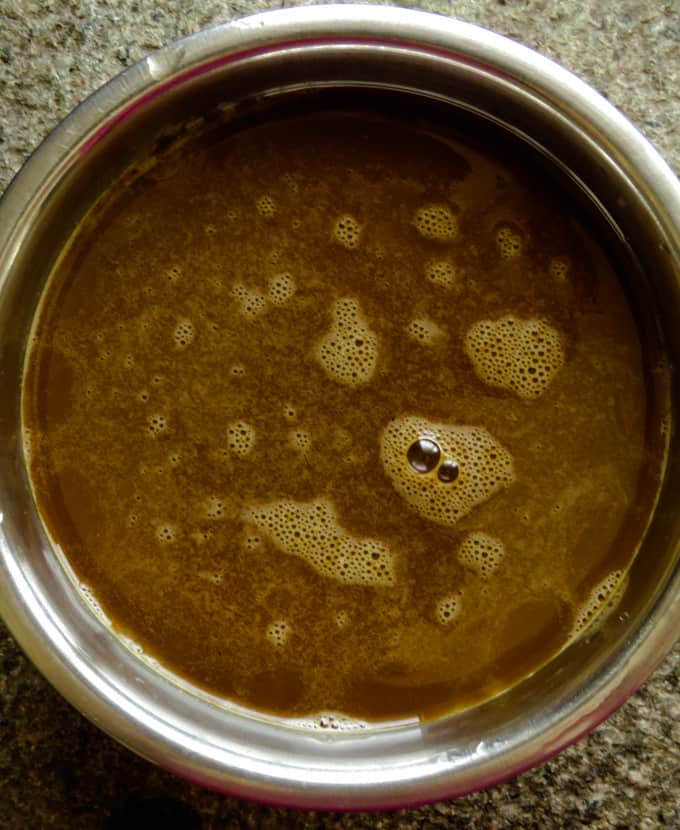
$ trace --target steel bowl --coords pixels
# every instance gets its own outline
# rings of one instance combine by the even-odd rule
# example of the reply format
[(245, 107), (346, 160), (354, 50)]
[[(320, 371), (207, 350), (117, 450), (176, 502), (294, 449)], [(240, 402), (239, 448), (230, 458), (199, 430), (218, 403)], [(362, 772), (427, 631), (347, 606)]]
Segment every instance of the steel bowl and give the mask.
[(566, 70), (530, 50), (484, 29), (438, 16), (392, 8), (342, 5), (269, 12), (213, 28), (171, 44), (125, 71), (81, 104), (41, 145), (14, 180), (0, 204), (0, 609), (15, 637), (48, 680), (89, 719), (135, 752), (201, 785), (265, 802), (325, 809), (389, 808), (432, 801), (488, 787), (546, 760), (604, 720), (650, 675), (680, 633), (679, 500), (678, 441), (669, 423), (668, 454), (655, 509), (630, 574), (629, 586), (616, 614), (516, 686), (486, 703), (434, 721), (347, 731), (297, 728), (226, 705), (184, 685), (134, 653), (86, 604), (59, 552), (48, 540), (31, 493), (21, 435), (20, 402), (23, 363), (36, 304), (60, 249), (95, 198), (131, 163), (148, 153), (168, 127), (218, 106), (260, 100), (294, 89), (377, 88), (436, 101), (455, 115), (473, 114), (525, 143), (567, 175), (639, 261), (633, 295), (656, 308), (650, 329), (666, 355), (656, 368), (659, 394), (674, 413), (678, 387), (671, 370), (680, 357), (680, 185), (656, 151), (616, 109)]

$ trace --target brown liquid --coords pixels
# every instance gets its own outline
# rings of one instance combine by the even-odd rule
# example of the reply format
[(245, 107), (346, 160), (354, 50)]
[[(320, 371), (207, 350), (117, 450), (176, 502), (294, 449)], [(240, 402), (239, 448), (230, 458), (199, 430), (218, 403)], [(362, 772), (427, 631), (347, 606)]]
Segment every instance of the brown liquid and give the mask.
[[(428, 717), (490, 697), (540, 666), (565, 644), (593, 588), (612, 572), (627, 569), (652, 499), (638, 488), (643, 467), (650, 462), (644, 377), (637, 329), (611, 264), (557, 192), (461, 141), (361, 113), (310, 113), (234, 131), (218, 127), (162, 155), (146, 172), (129, 176), (102, 200), (77, 233), (50, 280), (27, 364), (23, 416), (32, 449), (30, 468), (40, 513), (82, 582), (88, 585), (115, 626), (179, 675), (228, 699), (282, 716), (334, 711), (361, 718)], [(397, 493), (380, 460), (381, 436), (392, 418), (413, 415), (433, 422), (484, 427), (512, 456), (515, 478), (451, 526), (425, 519)], [(391, 553), (393, 584), (347, 584), (289, 553), (244, 513), (283, 500), (303, 507), (316, 499), (333, 507), (342, 538), (376, 540)], [(481, 381), (463, 347), (465, 334), (479, 319), (497, 320), (507, 314), (544, 320), (560, 335), (565, 360), (543, 393), (531, 399)], [(330, 329), (334, 302), (353, 297), (378, 346), (370, 378), (344, 384), (328, 374), (318, 356), (318, 343)], [(457, 557), (463, 543), (475, 531), (501, 541), (505, 554), (493, 572), (483, 575)], [(413, 218), (427, 205), (447, 205), (458, 224), (456, 239), (432, 239), (417, 230)], [(440, 285), (425, 275), (432, 260), (446, 260), (456, 268), (457, 285)], [(503, 259), (498, 230), (516, 241), (519, 255)], [(279, 290), (269, 281), (283, 273), (293, 276), (296, 293)], [(414, 319), (436, 324), (438, 335), (418, 338)], [(457, 605), (451, 622), (441, 610), (453, 596)], [(341, 216), (348, 219), (336, 238), (332, 232)]]

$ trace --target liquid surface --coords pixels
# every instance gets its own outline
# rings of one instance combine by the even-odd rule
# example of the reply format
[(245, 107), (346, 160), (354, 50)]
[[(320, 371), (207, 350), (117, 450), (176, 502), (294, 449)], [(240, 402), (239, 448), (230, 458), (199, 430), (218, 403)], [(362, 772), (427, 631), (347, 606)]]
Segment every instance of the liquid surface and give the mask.
[(368, 720), (431, 716), (488, 698), (537, 668), (580, 631), (620, 589), (650, 504), (638, 492), (645, 463), (646, 393), (637, 328), (608, 259), (544, 179), (538, 186), (524, 168), (498, 163), (472, 143), (362, 114), (323, 111), (230, 131), (217, 128), (172, 150), (110, 192), (83, 224), (52, 276), (35, 331), (24, 387), (25, 436), (36, 500), (50, 533), (118, 630), (190, 682), (257, 710), (297, 717), (330, 711)]

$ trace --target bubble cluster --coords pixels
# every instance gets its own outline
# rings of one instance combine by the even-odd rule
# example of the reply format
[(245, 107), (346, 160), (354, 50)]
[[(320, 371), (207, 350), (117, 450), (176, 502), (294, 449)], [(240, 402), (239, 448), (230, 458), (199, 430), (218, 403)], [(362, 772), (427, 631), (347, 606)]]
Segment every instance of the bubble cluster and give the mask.
[[(211, 495), (213, 496), (208, 497), (205, 503), (205, 517), (212, 519), (222, 519), (226, 517), (226, 511), (227, 507), (226, 500), (219, 496)], [(204, 542), (210, 538), (210, 534), (207, 535), (203, 533), (199, 541)]]
[(291, 632), (291, 626), (286, 620), (282, 619), (273, 622), (267, 627), (265, 635), (267, 640), (276, 648), (281, 648), (285, 647)]
[(565, 361), (561, 335), (546, 322), (535, 318), (524, 320), (509, 314), (495, 321), (483, 320), (474, 324), (465, 335), (464, 344), (466, 352), (480, 380), (490, 385), (513, 391), (521, 397), (527, 399), (539, 397), (546, 389)]
[[(515, 481), (512, 456), (485, 428), (471, 426), (436, 423), (419, 416), (402, 416), (391, 421), (381, 434), (381, 459), (384, 469), (395, 489), (420, 516), (439, 524), (452, 526), (472, 510)], [(440, 450), (440, 465), (425, 472), (415, 470), (408, 460), (409, 448), (420, 439), (428, 439), (436, 443)], [(458, 473), (454, 480), (441, 480), (438, 474), (441, 465), (452, 461), (456, 462)]]
[(522, 236), (511, 227), (507, 225), (503, 225), (496, 231), (496, 244), (502, 259), (513, 259), (518, 257), (522, 254), (524, 246)]
[(22, 439), (24, 455), (27, 462), (30, 462), (33, 450), (33, 439), (31, 431), (29, 428), (23, 428)]
[(256, 434), (255, 428), (243, 421), (238, 421), (229, 425), (227, 429), (228, 443), (229, 450), (234, 454), (241, 457), (247, 456), (252, 450), (255, 444)]
[(87, 585), (79, 582), (78, 587), (81, 597), (95, 616), (103, 623), (109, 627), (111, 627), (111, 621), (96, 598), (91, 588)]
[(299, 192), (299, 185), (294, 176), (289, 173), (287, 173), (282, 176), (282, 181), (286, 184), (289, 189), (291, 193), (296, 194)]
[(156, 527), (156, 537), (159, 542), (167, 544), (168, 543), (172, 543), (175, 539), (175, 528), (171, 525), (166, 524)]
[(436, 603), (435, 608), (435, 617), (438, 623), (443, 626), (449, 626), (455, 621), (461, 610), (462, 591), (459, 591), (442, 596)]
[(218, 586), (222, 584), (224, 580), (224, 571), (198, 571), (198, 576), (205, 581), (209, 582), (214, 585)]
[(190, 344), (193, 341), (195, 333), (193, 324), (189, 319), (184, 318), (177, 323), (173, 333), (173, 338), (177, 347), (180, 348), (184, 348)]
[(244, 546), (247, 551), (255, 551), (261, 548), (262, 544), (262, 539), (259, 535), (251, 533), (246, 533), (244, 540)]
[(624, 573), (619, 569), (612, 572), (593, 588), (584, 604), (580, 608), (572, 628), (570, 639), (575, 638), (585, 630), (606, 607), (618, 604), (627, 586), (627, 581), (624, 577)]
[(560, 282), (566, 282), (570, 269), (570, 263), (568, 257), (552, 257), (549, 263), (549, 274), (556, 280)]
[(296, 291), (296, 281), (290, 273), (284, 272), (271, 277), (268, 282), (268, 295), (269, 302), (276, 306), (283, 306), (287, 304), (294, 295)]
[(242, 283), (236, 283), (232, 289), (232, 296), (237, 300), (241, 314), (249, 319), (253, 319), (265, 313), (268, 308), (268, 303), (267, 298), (263, 292), (255, 288), (249, 288)]
[(276, 201), (269, 195), (266, 194), (259, 197), (256, 201), (256, 209), (260, 215), (266, 218), (272, 218), (276, 213)]
[(336, 613), (334, 617), (335, 623), (338, 628), (343, 629), (348, 625), (349, 621), (349, 616), (348, 612), (344, 610), (341, 610)]
[(442, 341), (446, 335), (446, 331), (431, 319), (424, 317), (413, 319), (406, 327), (406, 331), (410, 338), (423, 345), (428, 346), (432, 346)]
[(360, 720), (335, 713), (320, 713), (314, 717), (314, 715), (301, 719), (291, 719), (288, 721), (289, 725), (302, 729), (320, 730), (353, 731), (363, 729), (368, 727), (368, 723)]
[(344, 584), (375, 586), (391, 586), (396, 583), (394, 556), (385, 544), (376, 539), (356, 537), (343, 529), (339, 523), (334, 508), (330, 502), (323, 500), (308, 502), (283, 500), (247, 508), (241, 513), (244, 520), (253, 524), (278, 548), (288, 555), (299, 557), (305, 561), (320, 574)]
[(160, 414), (154, 414), (148, 418), (147, 425), (147, 429), (150, 434), (155, 437), (159, 436), (167, 430), (167, 421), (164, 415)]
[(333, 227), (332, 234), (334, 240), (347, 249), (352, 250), (356, 249), (359, 245), (362, 231), (362, 227), (358, 221), (350, 215), (342, 215), (336, 221)]
[(417, 210), (413, 221), (418, 232), (424, 237), (428, 239), (446, 242), (454, 240), (458, 235), (458, 222), (457, 218), (448, 206), (443, 204), (431, 204)]
[(431, 260), (426, 266), (425, 273), (428, 280), (434, 284), (449, 290), (460, 290), (461, 286), (460, 273), (459, 269), (450, 261), (445, 259)]
[(299, 429), (289, 431), (289, 443), (292, 448), (303, 455), (307, 454), (311, 448), (312, 444), (311, 434), (307, 430)]
[(342, 298), (335, 302), (332, 312), (332, 323), (329, 330), (316, 345), (315, 356), (330, 377), (339, 383), (354, 387), (360, 386), (370, 381), (374, 374), (378, 357), (378, 338), (370, 328), (363, 314), (358, 300), (351, 298)]
[(165, 273), (166, 279), (170, 284), (175, 284), (181, 279), (182, 275), (182, 268), (178, 265), (174, 265), (169, 268)]
[(495, 572), (505, 555), (505, 548), (502, 541), (486, 533), (477, 531), (467, 535), (461, 544), (458, 553), (458, 561), (463, 565), (471, 569), (479, 576), (484, 579)]
[(229, 371), (232, 376), (239, 377), (245, 375), (246, 370), (243, 364), (238, 363), (231, 366)]

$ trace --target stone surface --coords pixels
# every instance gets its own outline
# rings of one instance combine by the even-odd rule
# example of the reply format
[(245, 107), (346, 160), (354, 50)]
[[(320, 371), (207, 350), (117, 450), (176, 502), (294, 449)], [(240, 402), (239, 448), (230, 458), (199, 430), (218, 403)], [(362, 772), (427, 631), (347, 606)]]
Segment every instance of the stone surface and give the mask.
[[(439, 828), (680, 828), (680, 645), (676, 647), (653, 677), (617, 714), (584, 740), (541, 767), (493, 790), (419, 809), (373, 814), (338, 815), (269, 808), (206, 792), (165, 773), (123, 749), (83, 719), (48, 686), (0, 625), (0, 827), (10, 830), (116, 828), (322, 828), (428, 830)], [(291, 4), (258, 0), (233, 0), (229, 2), (177, 0), (116, 0), (0, 0), (0, 192), (38, 142), (76, 103), (112, 75), (166, 41), (205, 26), (257, 10)], [(527, 44), (560, 61), (602, 91), (657, 144), (676, 171), (680, 168), (680, 147), (675, 126), (680, 123), (680, 3), (643, 0), (424, 0), (411, 5), (479, 23)]]

